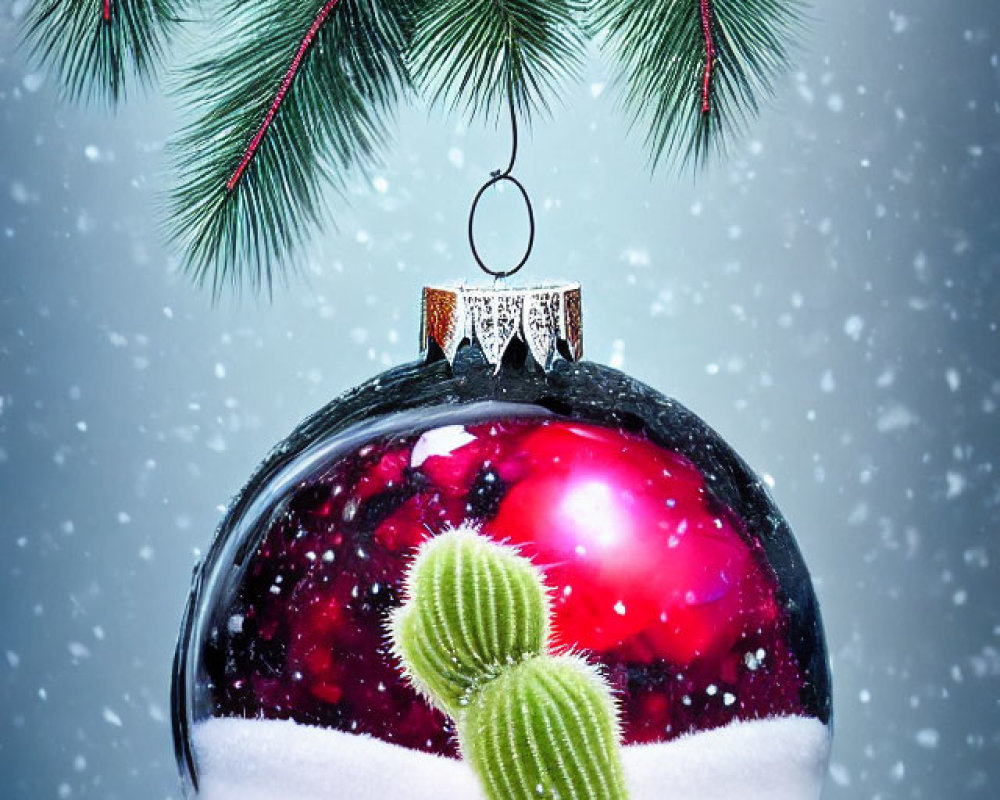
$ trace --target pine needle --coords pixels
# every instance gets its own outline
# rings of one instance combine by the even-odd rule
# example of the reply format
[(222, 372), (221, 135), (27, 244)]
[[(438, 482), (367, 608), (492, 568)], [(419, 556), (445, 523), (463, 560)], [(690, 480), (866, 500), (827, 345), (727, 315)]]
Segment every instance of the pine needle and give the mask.
[(35, 0), (26, 14), (25, 33), (32, 57), (43, 67), (54, 72), (66, 97), (71, 100), (93, 101), (104, 105), (114, 105), (124, 98), (131, 81), (144, 87), (153, 82), (161, 67), (169, 41), (177, 26), (181, 0)]
[(604, 35), (603, 47), (617, 58), (623, 103), (634, 122), (646, 126), (645, 141), (653, 168), (666, 161), (703, 167), (713, 152), (724, 151), (731, 136), (742, 131), (757, 112), (762, 99), (772, 94), (775, 79), (788, 68), (788, 52), (802, 31), (803, 0), (593, 0), (591, 28)]
[(180, 94), (200, 114), (170, 146), (180, 178), (170, 200), (171, 237), (185, 251), (185, 266), (198, 283), (210, 282), (216, 296), (226, 287), (270, 290), (274, 276), (294, 265), (298, 250), (324, 217), (327, 188), (343, 189), (351, 170), (370, 166), (387, 138), (387, 125), (400, 95), (409, 84), (404, 61), (411, 25), (407, 4), (382, 0), (264, 0), (251, 4), (230, 4), (222, 13), (219, 26), (229, 33), (227, 41), (205, 60), (189, 70)]
[(578, 77), (585, 46), (585, 36), (581, 26), (582, 6), (575, 0), (423, 0), (417, 8), (414, 42), (410, 57), (414, 76), (420, 88), (428, 92), (432, 102), (441, 102), (451, 110), (463, 110), (471, 116), (496, 114), (509, 97), (522, 115), (548, 108), (549, 96), (555, 95), (563, 79)]

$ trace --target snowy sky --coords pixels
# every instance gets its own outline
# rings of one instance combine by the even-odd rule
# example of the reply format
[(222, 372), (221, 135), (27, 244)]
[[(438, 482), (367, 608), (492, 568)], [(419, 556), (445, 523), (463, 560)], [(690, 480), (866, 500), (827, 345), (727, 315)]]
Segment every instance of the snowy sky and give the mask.
[[(811, 566), (825, 615), (834, 672), (837, 737), (828, 788), (829, 798), (992, 798), (1000, 795), (1000, 490), (1000, 331), (1000, 17), (994, 0), (911, 0), (893, 7), (859, 0), (819, 0), (810, 40), (777, 96), (728, 160), (698, 178), (647, 174), (640, 141), (617, 112), (606, 65), (593, 59), (584, 82), (523, 141), (518, 171), (536, 199), (539, 241), (525, 276), (583, 281), (588, 357), (620, 367), (681, 400), (711, 423), (769, 480)], [(112, 115), (66, 107), (15, 47), (22, 4), (0, 0), (0, 605), (0, 781), (8, 798), (178, 798), (167, 702), (170, 662), (193, 563), (208, 544), (222, 507), (263, 457), (303, 416), (364, 377), (415, 357), (418, 289), (426, 282), (475, 276), (464, 238), (467, 204), (487, 173), (506, 159), (507, 136), (417, 107), (403, 112), (388, 161), (335, 206), (338, 229), (317, 241), (305, 273), (276, 290), (273, 303), (225, 300), (217, 307), (179, 275), (160, 235), (163, 193), (171, 182), (162, 146), (180, 120), (169, 100), (154, 94)], [(484, 242), (499, 256), (520, 246), (522, 210), (499, 200), (483, 207)]]

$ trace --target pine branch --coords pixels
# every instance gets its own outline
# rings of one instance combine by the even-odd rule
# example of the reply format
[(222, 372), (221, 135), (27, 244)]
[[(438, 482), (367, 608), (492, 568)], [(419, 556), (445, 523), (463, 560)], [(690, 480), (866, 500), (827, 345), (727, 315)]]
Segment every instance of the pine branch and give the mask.
[(124, 98), (131, 80), (144, 87), (154, 80), (161, 67), (167, 45), (179, 22), (178, 14), (182, 0), (36, 0), (26, 15), (25, 33), (33, 58), (56, 74), (65, 95), (72, 100), (90, 100), (112, 105)]
[(730, 136), (741, 131), (757, 112), (762, 98), (772, 94), (775, 78), (788, 68), (788, 52), (801, 33), (803, 17), (803, 0), (594, 0), (591, 17), (593, 30), (605, 33), (604, 49), (612, 51), (617, 58), (624, 87), (623, 102), (635, 122), (647, 126), (645, 140), (654, 168), (665, 160), (675, 160), (680, 164), (704, 165), (713, 150), (724, 150)]
[(509, 97), (522, 115), (528, 116), (534, 110), (548, 108), (548, 95), (554, 95), (563, 79), (577, 77), (585, 44), (585, 36), (580, 23), (582, 9), (576, 0), (423, 0), (418, 6), (411, 62), (415, 78), (421, 88), (429, 92), (434, 102), (443, 102), (451, 110), (462, 109), (472, 116), (495, 114)]
[(506, 101), (522, 117), (546, 108), (564, 79), (578, 75), (589, 30), (604, 34), (603, 47), (618, 55), (625, 103), (635, 123), (643, 122), (653, 167), (668, 159), (700, 166), (750, 119), (786, 64), (790, 44), (800, 29), (803, 0), (307, 0), (262, 0), (252, 4), (229, 0), (219, 20), (217, 52), (189, 71), (182, 94), (201, 114), (171, 146), (181, 179), (171, 199), (171, 234), (185, 253), (186, 267), (198, 282), (210, 282), (217, 296), (225, 286), (267, 288), (323, 219), (329, 186), (343, 190), (350, 171), (371, 165), (387, 138), (387, 122), (409, 82), (407, 63), (432, 100), (473, 115), (494, 115)]
[(238, 290), (245, 282), (254, 290), (271, 286), (274, 273), (290, 266), (289, 260), (324, 216), (326, 188), (343, 189), (350, 170), (371, 166), (387, 137), (387, 123), (408, 80), (404, 62), (412, 22), (406, 2), (383, 0), (263, 0), (252, 4), (230, 4), (219, 23), (228, 40), (217, 53), (191, 69), (181, 92), (187, 102), (201, 111), (200, 117), (185, 129), (171, 147), (181, 180), (170, 198), (171, 237), (185, 251), (187, 269), (198, 282), (210, 281), (217, 296), (227, 284)]

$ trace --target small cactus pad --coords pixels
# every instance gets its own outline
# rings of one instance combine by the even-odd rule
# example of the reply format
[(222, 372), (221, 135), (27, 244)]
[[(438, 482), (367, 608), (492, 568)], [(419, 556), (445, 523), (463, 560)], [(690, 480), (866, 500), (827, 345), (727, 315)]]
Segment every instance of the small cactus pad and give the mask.
[(421, 549), (407, 576), (407, 595), (411, 600), (398, 611), (393, 622), (394, 643), (415, 684), (434, 704), (453, 717), (473, 689), (524, 658), (544, 652), (548, 643), (549, 602), (541, 575), (529, 561), (519, 556), (512, 548), (500, 545), (464, 527), (431, 539)]
[(615, 706), (610, 691), (598, 671), (578, 656), (549, 653), (549, 596), (541, 573), (514, 549), (492, 541), (467, 528), (446, 531), (424, 544), (412, 564), (407, 579), (407, 601), (395, 614), (390, 628), (394, 646), (413, 685), (455, 720), (462, 753), (478, 775), (489, 800), (524, 800), (541, 796), (566, 800), (623, 800), (627, 797), (618, 751), (619, 735)]
[(459, 729), (463, 755), (474, 768), (491, 800), (519, 800), (531, 797), (600, 800), (626, 797), (622, 772), (617, 754), (618, 736), (615, 709), (608, 690), (597, 671), (578, 656), (543, 656), (533, 658), (509, 669), (481, 689), (470, 701)]

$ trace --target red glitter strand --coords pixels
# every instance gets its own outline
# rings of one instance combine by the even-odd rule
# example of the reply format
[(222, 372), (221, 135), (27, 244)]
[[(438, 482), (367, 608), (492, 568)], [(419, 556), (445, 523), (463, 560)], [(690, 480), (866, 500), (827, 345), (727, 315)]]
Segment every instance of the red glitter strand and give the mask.
[(109, 22), (111, 18), (111, 0), (103, 0), (103, 7), (102, 14), (104, 22)]
[(339, 0), (327, 0), (313, 22), (301, 43), (279, 86), (277, 93), (263, 121), (245, 151), (240, 163), (226, 184), (227, 191), (232, 192), (256, 154), (262, 141), (275, 117), (297, 74), (303, 60), (318, 33)]
[(706, 56), (703, 79), (702, 96), (702, 113), (708, 113), (711, 109), (710, 96), (715, 50), (711, 27), (711, 19), (712, 13), (711, 0), (699, 0), (700, 5), (702, 29), (704, 35)]

